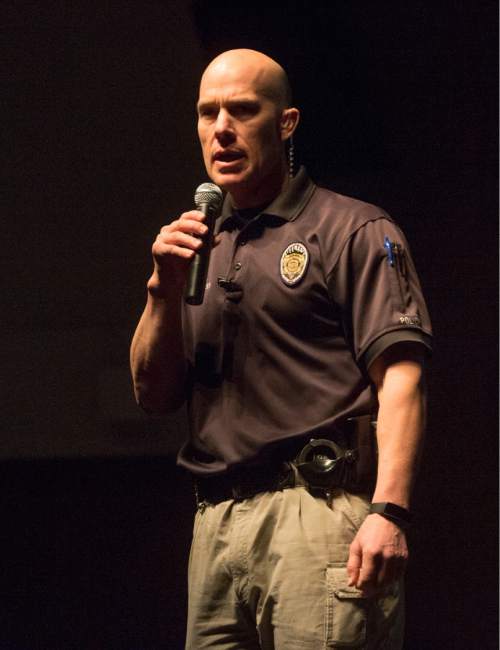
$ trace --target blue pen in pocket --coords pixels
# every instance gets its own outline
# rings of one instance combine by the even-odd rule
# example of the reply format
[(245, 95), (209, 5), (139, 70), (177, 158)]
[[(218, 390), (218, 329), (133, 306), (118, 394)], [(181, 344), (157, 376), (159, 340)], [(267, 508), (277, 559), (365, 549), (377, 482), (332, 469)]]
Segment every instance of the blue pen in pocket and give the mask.
[(394, 267), (395, 263), (395, 259), (393, 247), (393, 243), (390, 241), (389, 237), (385, 236), (384, 243), (384, 247), (387, 251), (387, 258), (388, 262), (391, 267)]

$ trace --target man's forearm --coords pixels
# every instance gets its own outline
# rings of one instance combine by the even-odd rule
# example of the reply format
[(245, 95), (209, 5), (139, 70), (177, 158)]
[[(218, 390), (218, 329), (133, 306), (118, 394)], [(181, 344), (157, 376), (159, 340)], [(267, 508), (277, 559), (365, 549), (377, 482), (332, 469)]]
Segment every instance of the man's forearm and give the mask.
[(412, 487), (415, 479), (422, 447), (425, 423), (425, 395), (423, 386), (422, 365), (417, 361), (405, 360), (391, 364), (386, 368), (382, 379), (378, 383), (379, 412), (377, 425), (378, 465), (377, 483), (373, 497), (374, 502), (388, 501), (409, 508)]
[(136, 330), (131, 344), (130, 359), (135, 396), (138, 403), (148, 412), (161, 413), (172, 411), (179, 407), (185, 399), (186, 362), (184, 352), (182, 333), (181, 306), (179, 300), (170, 300), (160, 297), (155, 297), (149, 293), (147, 303)]
[(148, 300), (132, 341), (130, 356), (132, 374), (136, 399), (145, 410), (155, 413), (169, 412), (179, 407), (185, 399), (186, 393), (185, 389), (187, 369), (183, 343), (181, 310), (183, 293), (190, 261), (203, 244), (201, 239), (207, 232), (207, 227), (203, 222), (205, 217), (203, 212), (194, 210), (182, 214), (179, 218), (162, 227), (152, 246), (152, 253), (154, 265), (153, 272), (147, 283), (148, 293)]

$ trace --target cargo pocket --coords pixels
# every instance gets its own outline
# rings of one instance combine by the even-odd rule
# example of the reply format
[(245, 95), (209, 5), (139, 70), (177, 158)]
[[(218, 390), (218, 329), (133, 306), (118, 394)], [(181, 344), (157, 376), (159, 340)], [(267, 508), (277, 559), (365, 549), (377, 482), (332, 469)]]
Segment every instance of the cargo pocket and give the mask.
[(354, 587), (348, 586), (348, 581), (346, 565), (342, 563), (332, 563), (327, 566), (326, 572), (327, 602), (325, 628), (326, 648), (363, 648), (366, 642), (367, 634), (367, 602), (360, 590)]

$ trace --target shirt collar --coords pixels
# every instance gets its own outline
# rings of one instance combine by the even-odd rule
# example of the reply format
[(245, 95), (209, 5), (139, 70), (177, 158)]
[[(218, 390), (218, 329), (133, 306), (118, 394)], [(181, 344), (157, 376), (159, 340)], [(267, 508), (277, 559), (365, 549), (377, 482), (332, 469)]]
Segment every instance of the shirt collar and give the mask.
[[(282, 192), (265, 208), (261, 212), (258, 216), (267, 215), (277, 217), (287, 221), (294, 221), (299, 215), (309, 200), (316, 187), (316, 186), (309, 177), (303, 165), (297, 173), (290, 181)], [(221, 214), (219, 230), (226, 229), (230, 224), (225, 222), (230, 219), (234, 212), (229, 193), (225, 198)]]

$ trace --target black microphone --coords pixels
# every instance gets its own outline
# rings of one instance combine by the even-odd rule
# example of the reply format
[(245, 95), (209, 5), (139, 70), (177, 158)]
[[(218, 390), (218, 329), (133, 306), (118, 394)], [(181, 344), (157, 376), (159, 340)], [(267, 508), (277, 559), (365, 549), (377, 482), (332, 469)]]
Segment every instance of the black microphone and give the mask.
[(196, 209), (204, 213), (205, 217), (204, 223), (208, 226), (208, 230), (204, 236), (204, 242), (202, 247), (195, 254), (192, 260), (185, 289), (184, 298), (186, 303), (192, 305), (200, 305), (203, 301), (210, 256), (212, 245), (215, 222), (221, 211), (223, 199), (223, 193), (217, 185), (210, 183), (203, 183), (196, 190), (194, 198)]

